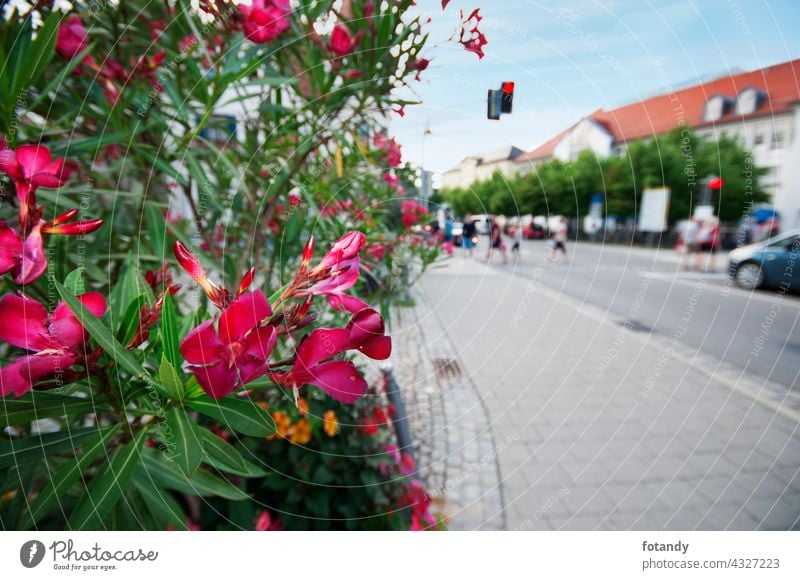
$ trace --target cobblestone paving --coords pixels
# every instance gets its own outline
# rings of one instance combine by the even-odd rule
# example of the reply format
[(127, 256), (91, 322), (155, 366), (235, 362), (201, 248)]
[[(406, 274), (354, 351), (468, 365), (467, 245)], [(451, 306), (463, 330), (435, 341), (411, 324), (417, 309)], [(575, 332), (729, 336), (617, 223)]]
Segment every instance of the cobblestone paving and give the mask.
[[(737, 391), (737, 386), (753, 384), (752, 376), (717, 373), (711, 361), (626, 329), (602, 311), (475, 260), (455, 260), (447, 267), (427, 272), (420, 286), (416, 308), (399, 310), (394, 329), (396, 377), (404, 389), (424, 480), (434, 495), (444, 496), (454, 529), (625, 530), (632, 529), (800, 529), (800, 432), (795, 414), (777, 401), (758, 401)], [(769, 393), (770, 385), (760, 380), (763, 393)]]
[(442, 333), (442, 328), (421, 295), (417, 295), (417, 307), (396, 309), (392, 332), (394, 353), (392, 358), (395, 376), (403, 391), (420, 475), (428, 491), (450, 519), (450, 530), (502, 529), (504, 525), (496, 446), (488, 421), (487, 411), (474, 385), (463, 372), (463, 363), (458, 358), (448, 337)]

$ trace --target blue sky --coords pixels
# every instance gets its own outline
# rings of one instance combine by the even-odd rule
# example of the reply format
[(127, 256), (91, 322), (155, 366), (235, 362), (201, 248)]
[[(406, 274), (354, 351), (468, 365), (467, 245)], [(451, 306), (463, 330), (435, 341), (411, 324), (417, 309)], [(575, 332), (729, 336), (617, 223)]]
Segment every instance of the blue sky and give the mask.
[[(749, 70), (800, 57), (800, 0), (565, 0), (561, 2), (538, 2), (530, 0), (452, 0), (448, 12), (442, 13), (440, 0), (419, 0), (417, 9), (434, 19), (425, 29), (432, 35), (426, 55), (434, 60), (414, 89), (424, 104), (407, 108), (406, 117), (392, 120), (392, 131), (403, 146), (405, 159), (440, 173), (469, 155), (490, 151), (512, 144), (529, 151), (597, 108), (610, 108), (736, 70)], [(482, 29), (489, 39), (483, 61), (447, 39), (458, 25), (458, 9), (470, 10), (481, 6), (484, 19)], [(485, 119), (487, 88), (497, 88), (504, 79), (516, 81), (515, 112), (496, 123)], [(431, 135), (423, 140), (424, 127), (430, 126)]]

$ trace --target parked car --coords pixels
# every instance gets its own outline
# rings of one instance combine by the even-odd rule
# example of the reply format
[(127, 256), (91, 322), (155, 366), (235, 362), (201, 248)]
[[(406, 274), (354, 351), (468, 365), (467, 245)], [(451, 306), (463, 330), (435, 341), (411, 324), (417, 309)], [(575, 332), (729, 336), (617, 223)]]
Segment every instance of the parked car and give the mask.
[(795, 229), (764, 241), (741, 247), (730, 252), (729, 257), (729, 272), (736, 284), (745, 289), (755, 289), (761, 287), (784, 288), (794, 290), (800, 290), (800, 229)]

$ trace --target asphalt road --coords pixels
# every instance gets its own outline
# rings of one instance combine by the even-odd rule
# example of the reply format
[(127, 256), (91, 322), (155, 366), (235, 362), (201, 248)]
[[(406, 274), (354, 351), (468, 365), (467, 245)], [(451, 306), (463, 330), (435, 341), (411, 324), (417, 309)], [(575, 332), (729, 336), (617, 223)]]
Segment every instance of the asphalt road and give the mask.
[[(676, 254), (670, 250), (653, 250), (615, 245), (569, 242), (568, 246), (571, 262), (554, 264), (547, 259), (549, 252), (544, 241), (524, 241), (521, 260), (511, 258), (508, 265), (502, 265), (498, 255), (491, 258), (496, 267), (513, 275), (535, 279), (547, 287), (599, 307), (626, 321), (628, 327), (644, 333), (652, 333), (678, 339), (683, 343), (786, 387), (800, 390), (800, 295), (782, 294), (773, 290), (745, 291), (733, 285), (726, 275), (727, 259), (725, 255), (718, 256), (715, 273), (684, 271)], [(475, 256), (485, 260), (487, 237), (481, 237)]]

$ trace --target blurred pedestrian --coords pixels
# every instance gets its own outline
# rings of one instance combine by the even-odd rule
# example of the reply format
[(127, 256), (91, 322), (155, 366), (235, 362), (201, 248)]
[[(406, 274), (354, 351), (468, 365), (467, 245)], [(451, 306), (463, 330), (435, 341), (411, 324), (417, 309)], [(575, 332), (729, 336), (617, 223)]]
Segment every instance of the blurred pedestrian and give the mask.
[(561, 216), (558, 220), (551, 237), (551, 242), (550, 246), (551, 250), (549, 259), (553, 261), (557, 260), (559, 251), (563, 256), (564, 260), (568, 263), (571, 262), (566, 249), (566, 244), (568, 237), (568, 223), (565, 217)]
[(682, 239), (681, 252), (681, 268), (687, 271), (690, 267), (691, 257), (698, 252), (699, 246), (700, 221), (693, 217), (690, 218), (684, 222), (680, 235)]
[(513, 239), (514, 241), (511, 250), (516, 259), (521, 259), (521, 246), (523, 238), (523, 227), (519, 221), (514, 230)]
[(474, 219), (471, 213), (467, 213), (464, 219), (464, 222), (462, 234), (462, 255), (468, 253), (471, 258), (473, 254), (474, 244), (474, 240), (477, 231)]
[(503, 259), (503, 264), (506, 264), (508, 261), (506, 252), (506, 248), (503, 242), (502, 234), (502, 230), (497, 222), (496, 218), (492, 217), (490, 223), (490, 238), (489, 249), (487, 253), (487, 261), (491, 261), (492, 252), (495, 250), (499, 250)]
[[(713, 272), (715, 271), (715, 257), (720, 244), (720, 224), (717, 217), (711, 216), (703, 222), (699, 229), (697, 238), (698, 248), (696, 255), (695, 269), (702, 270)], [(709, 256), (703, 268), (703, 262), (706, 255)]]

